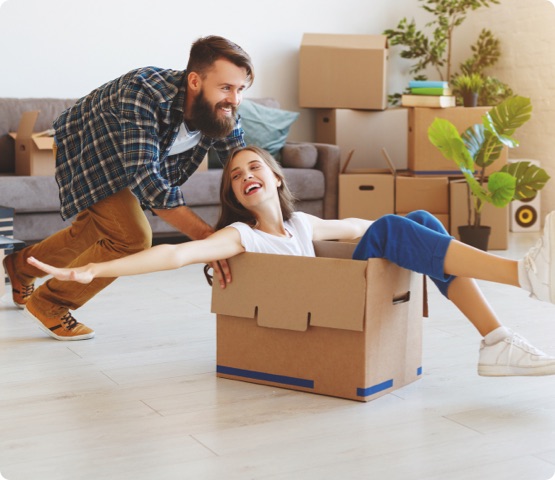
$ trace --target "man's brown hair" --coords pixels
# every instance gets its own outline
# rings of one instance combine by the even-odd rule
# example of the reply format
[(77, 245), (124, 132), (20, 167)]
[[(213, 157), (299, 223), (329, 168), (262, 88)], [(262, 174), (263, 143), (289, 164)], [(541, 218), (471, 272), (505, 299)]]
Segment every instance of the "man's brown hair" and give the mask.
[(238, 45), (225, 38), (218, 36), (208, 36), (200, 38), (193, 43), (191, 47), (189, 59), (187, 66), (187, 73), (194, 72), (198, 73), (203, 78), (205, 78), (207, 71), (212, 67), (216, 60), (223, 59), (227, 60), (239, 67), (246, 69), (249, 87), (254, 80), (254, 70), (250, 56)]

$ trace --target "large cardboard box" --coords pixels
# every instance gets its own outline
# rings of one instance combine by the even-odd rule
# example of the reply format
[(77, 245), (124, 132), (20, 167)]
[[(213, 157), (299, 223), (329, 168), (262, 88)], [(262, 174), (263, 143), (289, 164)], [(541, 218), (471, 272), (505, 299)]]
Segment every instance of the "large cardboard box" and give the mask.
[(212, 293), (212, 312), (217, 313), (217, 375), (221, 377), (362, 401), (372, 400), (414, 381), (421, 376), (422, 342), (423, 277), (382, 259), (350, 260), (354, 244), (321, 241), (317, 246), (317, 258), (248, 253), (230, 259), (233, 281), (223, 290), (215, 281)]
[[(506, 250), (508, 246), (509, 214), (509, 207), (502, 208), (496, 207), (490, 204), (486, 204), (482, 211), (481, 225), (486, 226), (491, 226), (491, 231), (488, 244), (488, 250)], [(458, 226), (465, 225), (468, 223), (468, 199), (467, 195), (468, 187), (466, 181), (450, 181), (450, 232), (456, 239), (460, 239), (458, 232)]]
[(46, 176), (54, 175), (55, 169), (55, 162), (53, 150), (54, 143), (52, 131), (33, 133), (36, 121), (40, 112), (36, 111), (32, 111), (23, 113), (16, 133), (10, 133), (10, 135), (15, 141), (15, 175)]
[(387, 37), (383, 35), (321, 34), (304, 33), (300, 47), (299, 80), (299, 103), (300, 107), (319, 108), (343, 108), (384, 110), (387, 106), (387, 64), (388, 50)]
[[(435, 118), (441, 118), (451, 121), (461, 134), (471, 125), (482, 122), (482, 116), (492, 107), (476, 107), (430, 108), (417, 107), (409, 108), (408, 152), (408, 168), (416, 175), (461, 175), (460, 171), (454, 162), (445, 158), (441, 153), (428, 139), (428, 129)], [(509, 149), (505, 148), (500, 158), (488, 168), (488, 173), (496, 171), (507, 163)]]
[(387, 151), (396, 170), (406, 170), (408, 165), (408, 108), (392, 108), (381, 111), (355, 110), (349, 109), (316, 109), (316, 141), (338, 145), (342, 151), (341, 168), (345, 163), (349, 152), (355, 150), (350, 162), (350, 166), (355, 169), (368, 168), (382, 168), (384, 164), (382, 149)]

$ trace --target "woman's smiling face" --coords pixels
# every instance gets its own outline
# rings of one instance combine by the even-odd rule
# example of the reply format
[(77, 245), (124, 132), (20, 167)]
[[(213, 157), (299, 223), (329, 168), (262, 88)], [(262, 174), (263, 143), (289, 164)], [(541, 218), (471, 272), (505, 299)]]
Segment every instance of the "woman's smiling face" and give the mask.
[(229, 170), (231, 178), (231, 184), (234, 195), (241, 205), (248, 208), (260, 203), (263, 200), (275, 196), (277, 199), (277, 188), (281, 182), (262, 158), (255, 152), (249, 150), (245, 150), (236, 154), (231, 161), (232, 163)]

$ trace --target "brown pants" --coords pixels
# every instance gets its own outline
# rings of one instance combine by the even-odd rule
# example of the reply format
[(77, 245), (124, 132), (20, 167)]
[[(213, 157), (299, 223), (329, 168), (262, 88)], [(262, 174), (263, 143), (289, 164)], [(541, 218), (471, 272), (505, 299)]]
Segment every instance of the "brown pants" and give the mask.
[[(34, 279), (46, 276), (43, 272), (29, 265), (25, 260), (30, 256), (57, 267), (75, 267), (119, 258), (149, 248), (152, 241), (152, 233), (149, 223), (138, 202), (129, 189), (124, 189), (90, 207), (77, 215), (70, 226), (34, 245), (28, 247), (15, 254), (15, 269), (20, 280), (26, 283), (32, 283)], [(49, 316), (54, 316), (71, 309), (77, 309), (116, 279), (114, 278), (99, 278), (86, 285), (75, 282), (68, 282), (51, 279), (40, 286), (28, 301), (38, 310)]]

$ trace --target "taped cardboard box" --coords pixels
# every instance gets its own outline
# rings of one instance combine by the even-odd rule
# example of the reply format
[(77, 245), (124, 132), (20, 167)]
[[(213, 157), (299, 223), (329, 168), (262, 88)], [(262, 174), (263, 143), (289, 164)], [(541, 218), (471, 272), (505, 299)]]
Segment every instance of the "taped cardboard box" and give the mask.
[[(482, 210), (481, 225), (491, 227), (491, 231), (488, 244), (488, 250), (504, 250), (508, 249), (509, 213), (509, 207), (499, 208), (487, 203)], [(458, 227), (468, 223), (468, 186), (465, 180), (452, 180), (450, 184), (450, 232), (456, 239), (461, 240), (458, 231)]]
[(217, 314), (217, 375), (221, 377), (362, 401), (370, 401), (416, 380), (421, 376), (422, 344), (423, 277), (381, 259), (371, 259), (367, 261), (351, 260), (354, 244), (331, 242), (316, 242), (317, 258), (248, 253), (242, 254), (229, 260), (234, 281), (222, 290), (215, 281), (212, 293), (212, 312)]
[[(453, 161), (446, 159), (437, 148), (428, 140), (428, 129), (435, 118), (441, 118), (451, 121), (461, 135), (469, 126), (482, 122), (482, 116), (489, 111), (492, 107), (459, 107), (439, 109), (435, 108), (414, 107), (409, 109), (408, 132), (408, 168), (416, 175), (438, 175), (461, 176), (461, 172)], [(508, 155), (508, 149), (504, 148), (500, 158), (488, 167), (488, 172), (493, 172), (498, 170), (507, 163)]]
[(408, 165), (408, 108), (392, 108), (381, 111), (355, 110), (349, 109), (316, 109), (316, 142), (338, 145), (342, 151), (341, 168), (345, 165), (348, 153), (354, 150), (354, 155), (350, 162), (351, 168), (379, 168), (383, 166), (382, 149), (387, 150), (396, 170), (406, 170)]
[(54, 143), (52, 130), (37, 133), (33, 133), (37, 118), (40, 112), (36, 111), (32, 111), (23, 113), (16, 133), (10, 133), (10, 135), (15, 141), (15, 175), (38, 176), (49, 176), (54, 175), (55, 169), (55, 160), (53, 151)]
[(383, 35), (319, 34), (311, 33), (304, 33), (300, 48), (299, 71), (299, 106), (311, 108), (335, 108), (383, 110), (387, 107), (387, 66), (388, 50), (387, 37)]

